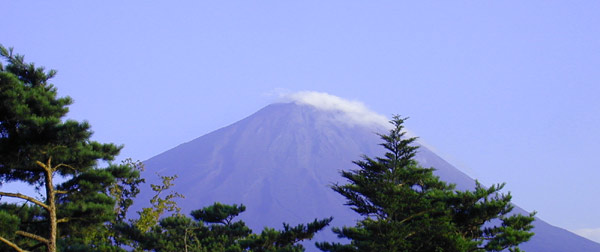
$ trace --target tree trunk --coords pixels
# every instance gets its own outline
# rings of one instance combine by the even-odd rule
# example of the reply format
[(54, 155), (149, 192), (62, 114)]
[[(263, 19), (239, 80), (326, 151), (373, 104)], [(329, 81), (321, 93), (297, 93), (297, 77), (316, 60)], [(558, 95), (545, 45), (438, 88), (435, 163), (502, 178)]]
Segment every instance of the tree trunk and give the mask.
[(50, 227), (48, 240), (47, 245), (47, 252), (56, 252), (57, 227), (57, 221), (55, 196), (55, 192), (53, 184), (53, 170), (51, 164), (51, 159), (49, 159), (45, 168), (46, 192), (47, 201), (49, 218), (49, 227)]

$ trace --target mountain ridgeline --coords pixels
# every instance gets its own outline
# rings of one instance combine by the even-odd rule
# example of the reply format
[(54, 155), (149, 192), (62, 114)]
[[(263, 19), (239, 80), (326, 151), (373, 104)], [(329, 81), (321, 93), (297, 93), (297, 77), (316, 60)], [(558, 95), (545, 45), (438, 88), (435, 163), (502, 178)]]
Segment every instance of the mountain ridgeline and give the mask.
[[(146, 170), (144, 175), (148, 184), (159, 183), (157, 173), (164, 176), (179, 175), (172, 189), (187, 197), (178, 203), (184, 214), (216, 202), (231, 204), (245, 204), (247, 210), (238, 217), (246, 222), (254, 231), (260, 231), (265, 226), (280, 227), (283, 222), (293, 224), (304, 223), (320, 218), (334, 217), (332, 227), (351, 226), (361, 217), (344, 205), (345, 199), (330, 188), (333, 183), (345, 183), (338, 171), (356, 169), (352, 161), (360, 159), (362, 155), (379, 156), (385, 151), (380, 145), (381, 141), (377, 133), (387, 133), (385, 125), (356, 124), (344, 119), (344, 112), (321, 110), (312, 106), (293, 103), (279, 103), (270, 105), (242, 120), (183, 144), (145, 161)], [(519, 247), (527, 251), (600, 251), (599, 244), (537, 219), (534, 223), (534, 238)], [(415, 159), (424, 167), (433, 167), (437, 169), (435, 173), (447, 182), (455, 183), (460, 190), (474, 189), (475, 181), (422, 145)], [(333, 241), (338, 238), (328, 229), (318, 233), (314, 241)], [(152, 197), (149, 189), (143, 189), (134, 207), (138, 209)], [(308, 251), (317, 251), (309, 242), (306, 246)], [(524, 210), (516, 207), (514, 211), (525, 214)]]

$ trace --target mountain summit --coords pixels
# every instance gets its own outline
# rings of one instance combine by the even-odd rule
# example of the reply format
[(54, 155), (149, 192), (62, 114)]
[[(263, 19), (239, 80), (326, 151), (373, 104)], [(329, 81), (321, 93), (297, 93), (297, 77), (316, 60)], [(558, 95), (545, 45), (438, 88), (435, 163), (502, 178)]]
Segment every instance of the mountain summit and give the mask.
[[(162, 175), (179, 175), (172, 189), (186, 196), (179, 204), (185, 214), (216, 202), (230, 204), (245, 204), (248, 210), (239, 216), (257, 233), (265, 226), (280, 228), (283, 221), (293, 225), (312, 221), (316, 218), (335, 217), (332, 226), (353, 225), (359, 216), (344, 205), (345, 199), (333, 191), (329, 186), (337, 182), (344, 183), (338, 171), (357, 168), (352, 161), (361, 159), (361, 155), (377, 156), (383, 153), (377, 133), (386, 133), (388, 126), (382, 123), (382, 118), (366, 112), (359, 106), (340, 106), (336, 103), (316, 104), (309, 99), (301, 100), (296, 98), (296, 102), (272, 104), (242, 120), (183, 144), (145, 161), (147, 184), (159, 182), (155, 173)], [(600, 245), (563, 229), (552, 226), (540, 220), (535, 220), (535, 236), (527, 243), (520, 246), (527, 251), (600, 251)], [(425, 167), (435, 167), (437, 175), (447, 182), (455, 183), (459, 189), (473, 189), (475, 181), (422, 145), (416, 158)], [(328, 229), (317, 235), (316, 240), (335, 240), (335, 235)], [(147, 202), (152, 195), (150, 190), (143, 190), (137, 202)], [(317, 249), (309, 244), (306, 248), (310, 251)], [(349, 108), (358, 113), (352, 113), (341, 108)], [(520, 213), (525, 211), (516, 208)]]

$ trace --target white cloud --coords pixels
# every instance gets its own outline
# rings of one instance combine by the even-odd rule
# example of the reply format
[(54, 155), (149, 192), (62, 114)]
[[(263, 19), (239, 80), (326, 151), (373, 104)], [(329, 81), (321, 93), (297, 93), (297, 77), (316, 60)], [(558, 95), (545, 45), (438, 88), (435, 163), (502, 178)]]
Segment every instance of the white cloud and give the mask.
[(352, 124), (357, 124), (369, 126), (373, 125), (382, 126), (389, 129), (391, 125), (386, 117), (370, 110), (361, 102), (348, 100), (326, 93), (311, 91), (302, 91), (297, 93), (280, 94), (280, 97), (298, 104), (310, 105), (314, 107), (325, 111), (340, 112), (340, 117), (336, 118), (344, 122)]
[[(308, 91), (292, 92), (286, 89), (276, 89), (264, 95), (271, 97), (277, 97), (285, 101), (300, 104), (310, 105), (318, 109), (328, 111), (339, 112), (340, 116), (336, 117), (335, 119), (342, 122), (350, 124), (356, 124), (370, 126), (375, 125), (388, 131), (393, 126), (389, 123), (389, 119), (382, 115), (368, 109), (362, 102), (348, 100), (337, 96), (322, 92)], [(451, 163), (463, 164), (454, 158), (439, 151), (436, 148), (419, 138), (417, 142), (421, 145), (439, 155), (446, 160), (454, 162)], [(472, 177), (476, 177), (477, 173), (473, 169), (469, 169), (467, 165), (461, 165), (465, 172)], [(404, 128), (407, 137), (417, 137), (411, 130)], [(385, 134), (386, 132), (379, 132)]]
[(583, 228), (585, 229), (581, 229), (573, 230), (573, 232), (581, 236), (596, 242), (600, 243), (600, 228)]

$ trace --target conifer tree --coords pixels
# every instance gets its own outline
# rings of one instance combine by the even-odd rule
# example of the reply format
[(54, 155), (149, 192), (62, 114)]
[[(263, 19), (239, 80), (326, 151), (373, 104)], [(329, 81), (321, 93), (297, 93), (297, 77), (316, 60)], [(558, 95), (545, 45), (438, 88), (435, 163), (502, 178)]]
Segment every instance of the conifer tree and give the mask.
[(382, 145), (387, 151), (384, 157), (369, 158), (365, 156), (363, 160), (353, 162), (360, 168), (341, 172), (342, 176), (348, 180), (348, 184), (336, 184), (331, 187), (347, 199), (346, 205), (363, 217), (354, 227), (333, 228), (339, 237), (350, 239), (350, 244), (330, 243), (316, 243), (322, 251), (498, 251), (506, 249), (518, 252), (518, 245), (531, 237), (533, 214), (526, 216), (511, 214), (513, 207), (510, 203), (511, 194), (500, 194), (503, 185), (495, 185), (487, 189), (478, 183), (474, 191), (456, 191), (454, 185), (442, 181), (433, 174), (434, 168), (422, 168), (414, 159), (418, 146), (413, 142), (417, 139), (405, 137), (403, 124), (405, 119), (395, 116), (391, 122), (394, 126), (387, 135), (380, 135), (383, 141)]
[(300, 224), (293, 227), (284, 223), (283, 231), (267, 227), (259, 234), (253, 234), (251, 229), (241, 220), (233, 221), (237, 216), (245, 210), (245, 205), (227, 205), (216, 202), (212, 205), (192, 212), (193, 219), (181, 214), (176, 214), (162, 219), (146, 232), (136, 227), (135, 221), (119, 226), (118, 230), (131, 239), (136, 251), (182, 251), (193, 252), (224, 251), (235, 252), (248, 251), (281, 252), (304, 251), (304, 247), (299, 242), (313, 237), (315, 233), (321, 230), (331, 222), (332, 218), (317, 220), (307, 224)]
[[(209, 206), (191, 212), (192, 219), (182, 214), (174, 199), (184, 197), (180, 194), (170, 190), (177, 176), (160, 176), (163, 182), (159, 185), (151, 184), (151, 186), (156, 195), (150, 200), (151, 207), (147, 207), (138, 212), (140, 218), (118, 223), (112, 227), (118, 238), (136, 251), (203, 251), (227, 251), (231, 252), (242, 251), (288, 252), (295, 251), (304, 251), (304, 247), (299, 242), (313, 237), (315, 233), (321, 230), (331, 222), (332, 218), (317, 220), (307, 224), (300, 224), (294, 227), (284, 223), (283, 231), (267, 227), (259, 234), (253, 234), (251, 229), (241, 220), (233, 220), (247, 209), (244, 205), (225, 205), (217, 202)], [(171, 216), (160, 219), (165, 212), (172, 212)], [(167, 195), (160, 195), (167, 191)]]
[[(89, 123), (63, 119), (72, 101), (70, 97), (57, 97), (57, 90), (49, 81), (57, 72), (53, 70), (45, 71), (43, 67), (37, 67), (32, 63), (26, 63), (23, 56), (13, 54), (12, 48), (8, 49), (0, 45), (0, 54), (7, 64), (0, 64), (0, 186), (5, 183), (16, 181), (24, 182), (41, 191), (41, 198), (16, 192), (0, 191), (0, 196), (24, 200), (29, 203), (4, 203), (0, 205), (0, 250), (4, 251), (9, 249), (18, 251), (35, 250), (57, 251), (57, 242), (59, 238), (83, 242), (88, 238), (91, 231), (113, 217), (115, 200), (108, 194), (108, 188), (115, 182), (115, 178), (139, 177), (139, 173), (126, 166), (112, 165), (104, 170), (96, 167), (97, 160), (112, 160), (122, 147), (111, 144), (104, 144), (90, 140), (92, 134)], [(55, 183), (57, 176), (62, 177), (63, 183)]]

